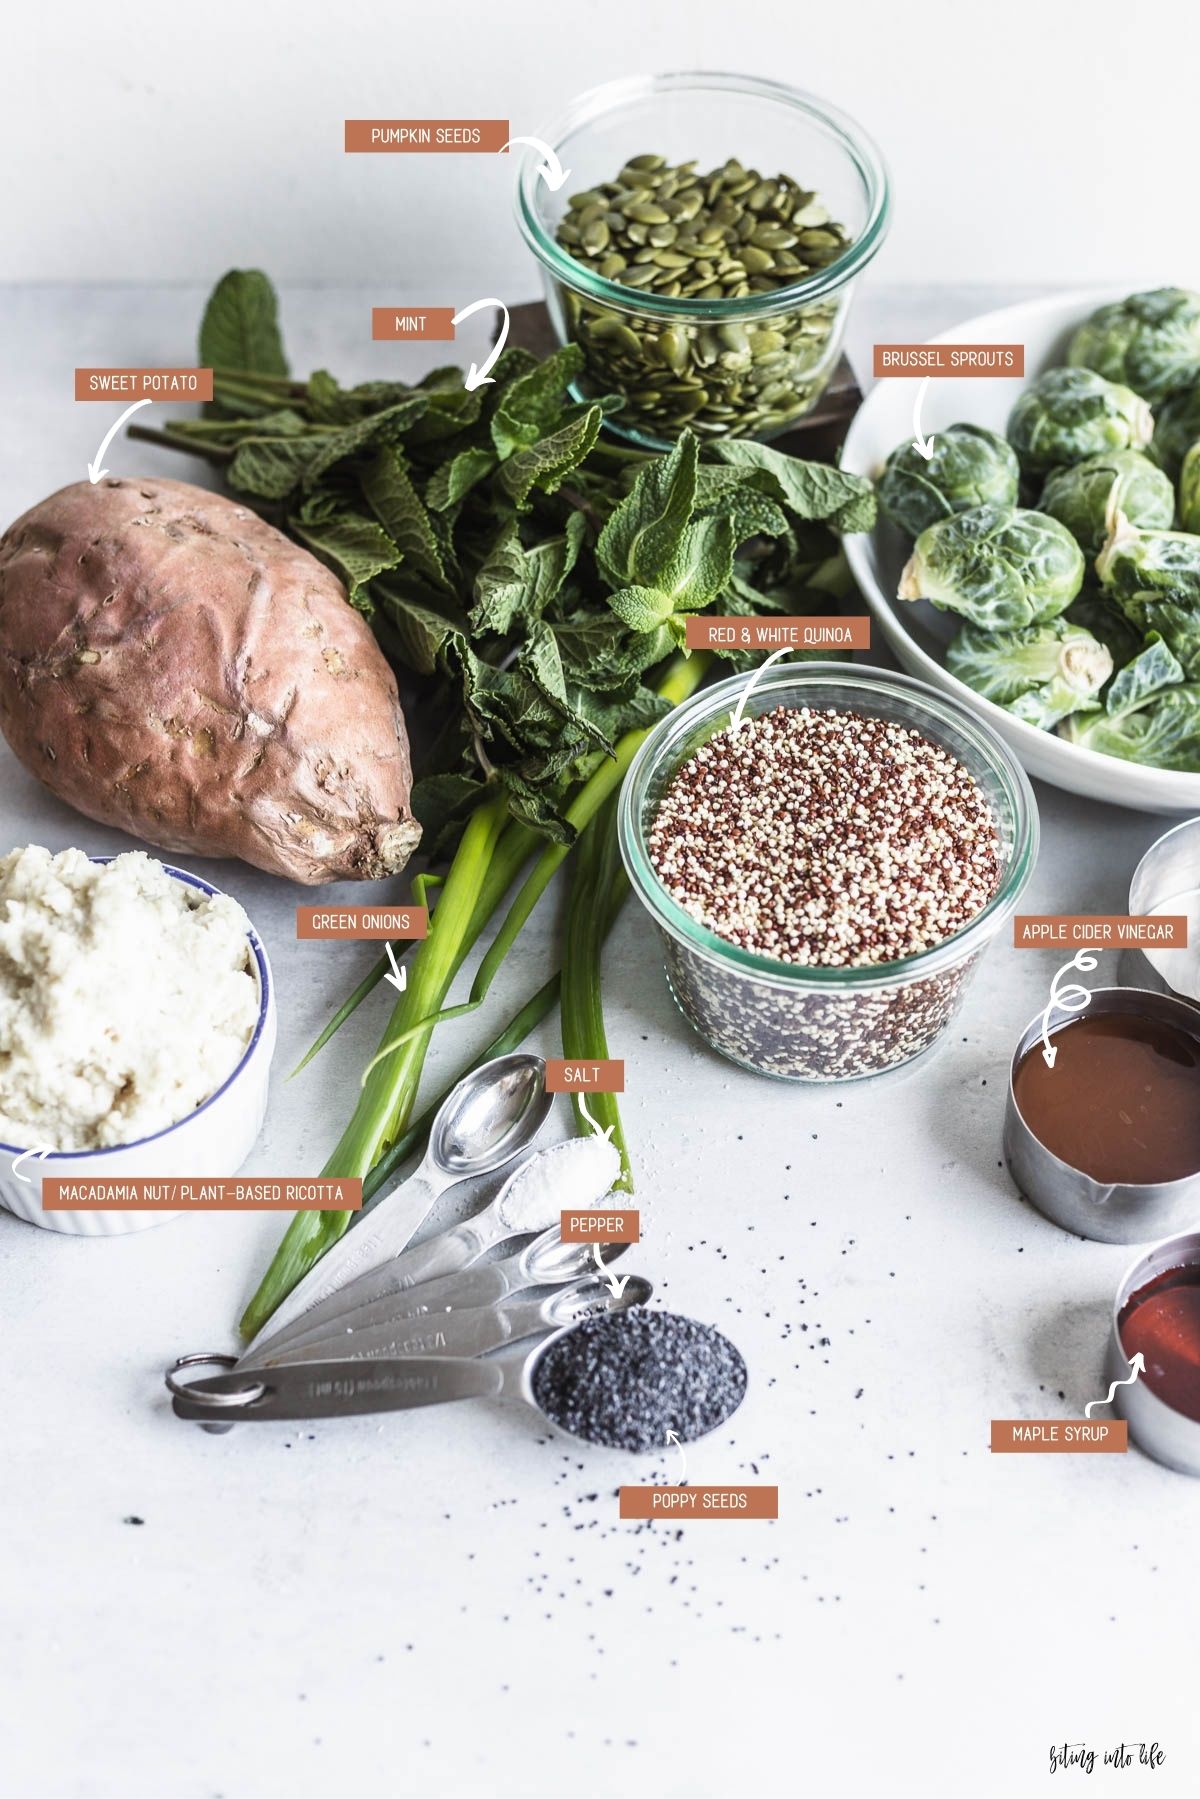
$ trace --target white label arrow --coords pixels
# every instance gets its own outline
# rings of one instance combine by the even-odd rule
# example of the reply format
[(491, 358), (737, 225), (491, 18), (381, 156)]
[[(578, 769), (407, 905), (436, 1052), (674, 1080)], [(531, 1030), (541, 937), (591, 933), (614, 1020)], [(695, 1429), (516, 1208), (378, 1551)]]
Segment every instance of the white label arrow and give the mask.
[(1096, 955), (1085, 949), (1078, 951), (1072, 959), (1058, 970), (1053, 979), (1049, 1002), (1043, 1013), (1042, 1030), (1043, 1058), (1048, 1068), (1054, 1068), (1058, 1050), (1050, 1042), (1049, 1027), (1051, 1015), (1055, 1010), (1070, 1015), (1084, 1011), (1090, 1003), (1091, 991), (1080, 983), (1072, 983), (1060, 988), (1059, 984), (1064, 976), (1073, 970), (1092, 971), (1097, 967)]
[(20, 1166), (24, 1161), (31, 1159), (44, 1159), (55, 1152), (49, 1147), (41, 1147), (37, 1149), (24, 1151), (13, 1160), (11, 1166), (11, 1171), (19, 1182), (32, 1185), (31, 1178), (19, 1172)]
[(399, 967), (396, 960), (391, 942), (385, 942), (385, 948), (388, 961), (390, 965), (390, 972), (385, 972), (383, 978), (392, 985), (400, 993), (406, 992), (407, 983), (407, 967)]
[(94, 462), (87, 463), (89, 479), (92, 484), (98, 483), (109, 471), (102, 466), (103, 459), (113, 439), (132, 415), (142, 407), (153, 403), (149, 397), (132, 403), (120, 416), (105, 435), (101, 442)]
[(914, 440), (913, 446), (927, 461), (932, 457), (935, 441), (932, 435), (927, 441), (922, 434), (920, 416), (922, 403), (929, 384), (929, 377), (925, 377), (920, 383), (914, 404), (913, 419)]
[(593, 1244), (594, 1257), (597, 1267), (609, 1286), (614, 1298), (620, 1298), (630, 1278), (629, 1275), (619, 1277), (609, 1272), (602, 1257), (599, 1242)]
[(595, 1134), (601, 1135), (607, 1140), (612, 1136), (614, 1127), (610, 1125), (605, 1131), (594, 1118), (588, 1108), (585, 1094), (579, 1093), (574, 1096), (581, 1115)]
[(482, 384), (494, 382), (490, 372), (502, 352), (509, 330), (509, 312), (503, 302), (493, 297), (485, 297), (464, 308), (453, 317), (452, 324), (456, 327), (462, 322), (483, 309), (497, 309), (502, 315), (502, 325), (493, 347), (480, 368), (472, 363), (465, 379), (466, 390), (472, 390)]
[(535, 172), (543, 178), (552, 192), (561, 188), (569, 176), (571, 170), (564, 170), (554, 149), (542, 140), (533, 136), (518, 136), (510, 139), (502, 149), (506, 150), (515, 145), (525, 145), (535, 150), (543, 159)]
[(667, 1444), (674, 1444), (679, 1450), (681, 1461), (680, 1475), (678, 1484), (686, 1483), (687, 1473), (686, 1455), (678, 1434), (673, 1430), (668, 1430), (666, 1434)]
[(746, 704), (759, 680), (769, 667), (782, 657), (791, 653), (790, 647), (786, 646), (770, 654), (755, 671), (738, 701), (729, 728), (731, 732), (737, 732), (743, 724)]
[(1137, 1352), (1128, 1363), (1132, 1371), (1127, 1378), (1113, 1382), (1105, 1399), (1089, 1402), (1085, 1407), (1085, 1418), (1090, 1418), (1093, 1408), (1097, 1406), (1107, 1406), (1112, 1402), (1116, 1389), (1120, 1386), (1134, 1383), (1144, 1370), (1145, 1364), (1144, 1354)]

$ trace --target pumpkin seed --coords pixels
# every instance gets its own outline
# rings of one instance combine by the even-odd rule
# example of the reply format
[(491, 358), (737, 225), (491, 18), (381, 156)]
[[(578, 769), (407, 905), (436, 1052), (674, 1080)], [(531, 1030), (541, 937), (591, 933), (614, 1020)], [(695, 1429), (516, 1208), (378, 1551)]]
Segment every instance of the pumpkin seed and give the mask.
[[(639, 430), (661, 442), (674, 441), (683, 422), (708, 437), (734, 431), (772, 434), (811, 407), (831, 373), (839, 304), (831, 297), (759, 323), (728, 317), (738, 300), (778, 291), (841, 256), (852, 240), (814, 193), (785, 175), (771, 177), (732, 158), (706, 174), (697, 173), (695, 161), (671, 165), (661, 154), (631, 156), (614, 179), (573, 195), (556, 230), (560, 243), (582, 265), (630, 290), (630, 305), (614, 308), (564, 287), (561, 299), (568, 332), (584, 350), (586, 386), (595, 392), (621, 392)], [(711, 325), (676, 315), (665, 322), (638, 313), (636, 295), (641, 290), (668, 302), (676, 298), (713, 303), (719, 312)]]

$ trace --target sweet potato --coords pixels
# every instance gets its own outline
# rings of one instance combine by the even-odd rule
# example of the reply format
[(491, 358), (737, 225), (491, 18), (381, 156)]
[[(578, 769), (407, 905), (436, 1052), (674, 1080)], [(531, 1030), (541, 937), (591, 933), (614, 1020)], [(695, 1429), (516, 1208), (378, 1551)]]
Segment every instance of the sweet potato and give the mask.
[(0, 727), (19, 760), (57, 795), (86, 815), (167, 850), (202, 856), (233, 856), (273, 873), (307, 883), (391, 875), (405, 864), (420, 835), (409, 808), (411, 772), (406, 731), (393, 674), (367, 626), (329, 569), (243, 505), (171, 479), (107, 479), (65, 487), (28, 511), (0, 538)]

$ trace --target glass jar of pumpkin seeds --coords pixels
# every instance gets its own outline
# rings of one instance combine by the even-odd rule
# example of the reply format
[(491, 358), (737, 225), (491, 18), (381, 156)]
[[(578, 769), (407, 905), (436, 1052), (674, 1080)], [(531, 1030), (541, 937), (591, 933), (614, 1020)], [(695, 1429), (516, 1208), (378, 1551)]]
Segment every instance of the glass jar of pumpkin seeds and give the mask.
[(702, 436), (774, 437), (812, 411), (837, 364), (854, 280), (878, 250), (888, 223), (887, 180), (879, 153), (854, 123), (822, 101), (770, 81), (716, 73), (687, 73), (616, 81), (580, 97), (562, 120), (539, 135), (554, 148), (568, 177), (555, 192), (538, 172), (541, 156), (525, 156), (518, 179), (517, 220), (542, 269), (547, 305), (560, 341), (577, 343), (584, 356), (577, 397), (619, 396), (623, 406), (609, 417), (610, 428), (643, 447), (668, 448), (686, 425)]

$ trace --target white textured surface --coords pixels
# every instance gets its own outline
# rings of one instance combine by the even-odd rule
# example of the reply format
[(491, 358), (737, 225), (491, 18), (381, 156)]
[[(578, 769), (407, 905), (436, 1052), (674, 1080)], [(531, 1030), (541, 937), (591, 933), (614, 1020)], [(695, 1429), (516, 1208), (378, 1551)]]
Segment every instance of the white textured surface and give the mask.
[[(1016, 1036), (1045, 994), (1053, 959), (993, 947), (945, 1053), (894, 1084), (808, 1092), (762, 1082), (712, 1058), (670, 1006), (651, 934), (631, 911), (615, 930), (609, 960), (610, 1045), (627, 1062), (626, 1118), (639, 1169), (646, 1242), (628, 1257), (671, 1306), (728, 1329), (749, 1360), (752, 1390), (732, 1424), (687, 1452), (693, 1480), (779, 1482), (778, 1524), (617, 1525), (614, 1488), (653, 1467), (549, 1438), (531, 1413), (478, 1406), (211, 1437), (172, 1420), (160, 1371), (180, 1350), (229, 1347), (232, 1323), (280, 1228), (275, 1217), (196, 1216), (141, 1236), (101, 1243), (59, 1239), (0, 1215), (0, 1333), (5, 1441), (0, 1569), (0, 1780), (6, 1793), (73, 1799), (341, 1799), (341, 1795), (777, 1795), (995, 1796), (1068, 1790), (1072, 1776), (1047, 1777), (1051, 1742), (1159, 1739), (1168, 1759), (1155, 1773), (1093, 1774), (1088, 1792), (1189, 1794), (1195, 1787), (1196, 1486), (1139, 1457), (989, 1457), (991, 1416), (1075, 1415), (1099, 1392), (1110, 1299), (1132, 1252), (1068, 1239), (1016, 1201), (998, 1159), (1006, 1063)], [(201, 298), (197, 290), (63, 289), (0, 294), (0, 512), (5, 517), (82, 471), (106, 409), (71, 405), (73, 363), (184, 361)], [(201, 870), (241, 900), (268, 942), (280, 988), (280, 1045), (271, 1118), (252, 1165), (264, 1173), (315, 1172), (336, 1135), (383, 1010), (379, 997), (300, 1081), (282, 1076), (374, 952), (293, 942), (294, 890), (231, 864)], [(1158, 821), (1042, 789), (1044, 847), (1029, 910), (1114, 911)], [(380, 367), (362, 330), (367, 289), (286, 297), (294, 360), (352, 373)], [(1, 753), (0, 850), (27, 839), (115, 851), (124, 840), (72, 817)], [(853, 343), (918, 338), (1012, 294), (942, 290), (935, 300), (885, 290), (863, 299)], [(518, 944), (486, 1014), (443, 1033), (434, 1067), (453, 1065), (542, 979), (555, 906), (546, 903)]]
[(3, 270), (6, 279), (207, 280), (212, 269), (254, 263), (292, 280), (370, 280), (374, 302), (466, 303), (482, 294), (519, 292), (526, 259), (512, 226), (510, 170), (499, 157), (344, 155), (344, 117), (508, 118), (515, 134), (538, 132), (585, 89), (646, 71), (726, 69), (766, 76), (820, 95), (854, 116), (886, 153), (896, 196), (893, 230), (880, 265), (881, 279), (927, 283), (1037, 279), (1065, 286), (1123, 278), (1132, 264), (1142, 285), (1200, 280), (1200, 245), (1187, 223), (1194, 144), (1194, 45), (1186, 9), (1158, 0), (1138, 9), (1136, 33), (1125, 0), (1014, 0), (964, 13), (963, 0), (925, 0), (917, 12), (888, 0), (853, 0), (853, 5), (782, 5), (775, 0), (688, 0), (686, 7), (642, 0), (572, 0), (567, 22), (561, 0), (457, 0), (453, 7), (396, 6), (392, 0), (356, 0), (344, 9), (316, 0), (207, 0), (201, 30), (155, 0), (10, 7), (4, 47), (10, 79), (0, 123), (5, 165), (22, 176), (7, 184)]

